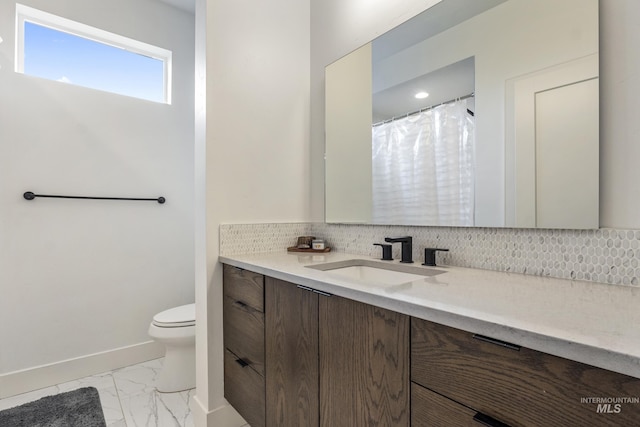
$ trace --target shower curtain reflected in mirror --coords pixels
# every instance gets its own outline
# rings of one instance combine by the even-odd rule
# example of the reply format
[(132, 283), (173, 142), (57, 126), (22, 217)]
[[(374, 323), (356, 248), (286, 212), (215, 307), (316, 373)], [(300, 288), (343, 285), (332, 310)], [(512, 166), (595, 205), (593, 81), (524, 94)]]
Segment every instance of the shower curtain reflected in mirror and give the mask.
[(475, 130), (473, 114), (467, 109), (468, 98), (435, 107), (431, 109), (373, 126), (372, 168), (373, 174), (373, 223), (384, 224), (474, 226), (474, 200)]

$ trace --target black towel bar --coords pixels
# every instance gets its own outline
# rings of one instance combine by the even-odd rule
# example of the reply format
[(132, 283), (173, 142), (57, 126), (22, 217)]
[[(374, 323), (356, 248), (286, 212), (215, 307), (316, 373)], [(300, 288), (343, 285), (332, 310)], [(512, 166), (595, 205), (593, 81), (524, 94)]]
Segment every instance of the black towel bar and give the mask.
[(107, 197), (99, 197), (77, 196), (48, 195), (35, 194), (32, 192), (28, 191), (23, 194), (24, 199), (28, 200), (32, 200), (37, 197), (50, 198), (57, 198), (80, 199), (107, 200), (120, 200), (143, 201), (155, 201), (162, 205), (167, 200), (163, 197), (153, 198), (129, 198)]

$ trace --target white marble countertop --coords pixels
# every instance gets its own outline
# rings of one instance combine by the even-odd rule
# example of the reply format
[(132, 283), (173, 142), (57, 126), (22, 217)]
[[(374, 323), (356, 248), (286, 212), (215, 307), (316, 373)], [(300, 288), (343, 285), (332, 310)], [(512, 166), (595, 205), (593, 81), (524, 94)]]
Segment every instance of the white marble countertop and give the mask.
[(435, 268), (445, 273), (394, 286), (365, 284), (357, 280), (343, 279), (331, 273), (304, 267), (308, 265), (352, 259), (373, 259), (364, 256), (341, 253), (277, 253), (219, 256), (220, 262), (358, 301), (378, 306), (452, 327), (488, 336), (551, 354), (640, 378), (640, 288), (457, 267), (439, 266)]

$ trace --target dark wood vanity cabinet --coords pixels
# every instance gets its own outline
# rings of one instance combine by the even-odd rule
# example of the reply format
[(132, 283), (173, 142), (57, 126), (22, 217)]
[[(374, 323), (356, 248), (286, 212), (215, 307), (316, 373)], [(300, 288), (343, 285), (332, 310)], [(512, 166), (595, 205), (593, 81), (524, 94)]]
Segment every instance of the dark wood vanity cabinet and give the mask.
[(409, 406), (410, 401), (409, 348), (409, 316), (381, 308), (336, 296), (328, 297), (319, 298), (320, 374), (320, 414), (321, 426), (329, 427), (338, 426), (409, 426), (410, 417)]
[(223, 286), (224, 290), (223, 315), (224, 339), (225, 352), (224, 357), (224, 396), (252, 427), (265, 426), (265, 340), (264, 317), (264, 275), (224, 264), (223, 271)]
[[(414, 392), (419, 391), (412, 398), (413, 425), (449, 426), (462, 425), (474, 417), (488, 417), (510, 426), (566, 426), (640, 426), (640, 404), (604, 405), (584, 402), (584, 398), (640, 397), (640, 379), (634, 378), (555, 356), (412, 317), (411, 336), (411, 374)], [(443, 415), (447, 412), (465, 420), (454, 423)], [(443, 399), (449, 402), (441, 408), (432, 402)], [(432, 419), (427, 425), (421, 419)], [(421, 399), (432, 403), (416, 403)]]
[(595, 399), (640, 398), (640, 379), (634, 378), (478, 335), (318, 291), (230, 266), (224, 265), (225, 397), (252, 426), (330, 427), (375, 426), (427, 426), (432, 427), (467, 426), (526, 427), (640, 426), (640, 403), (599, 402)]
[(409, 426), (409, 316), (335, 296), (328, 296), (277, 279), (267, 278), (265, 291), (266, 339), (266, 413), (268, 426), (323, 426), (327, 427), (376, 426)]
[(265, 291), (266, 321), (266, 364), (267, 368), (266, 383), (267, 426), (319, 426), (318, 373), (318, 294), (299, 288), (294, 284), (267, 277)]

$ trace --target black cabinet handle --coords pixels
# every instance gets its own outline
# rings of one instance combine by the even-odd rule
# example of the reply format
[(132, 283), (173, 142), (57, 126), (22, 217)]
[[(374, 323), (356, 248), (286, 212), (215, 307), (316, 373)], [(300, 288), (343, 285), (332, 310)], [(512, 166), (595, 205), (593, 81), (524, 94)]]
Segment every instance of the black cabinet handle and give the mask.
[(479, 412), (474, 415), (473, 420), (479, 423), (488, 427), (510, 427), (510, 426), (487, 415), (486, 415)]
[(521, 347), (518, 345), (496, 339), (482, 335), (477, 334), (473, 334), (473, 338), (485, 342), (503, 347), (507, 348), (512, 350), (519, 351)]
[(313, 292), (326, 297), (331, 297), (332, 295), (332, 294), (317, 290), (314, 289)]
[(240, 358), (238, 359), (236, 359), (236, 363), (237, 363), (243, 368), (249, 366), (249, 363), (246, 361)]
[(324, 296), (328, 297), (332, 296), (332, 294), (321, 291), (305, 286), (301, 285), (297, 285), (297, 289), (298, 288), (302, 290), (308, 291)]

